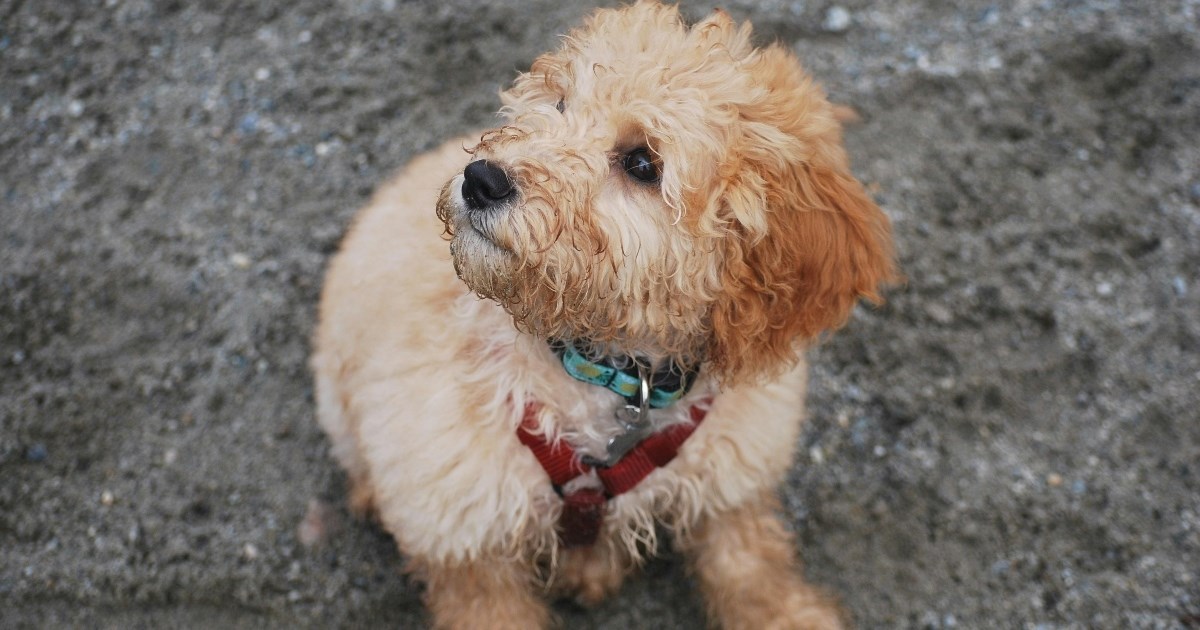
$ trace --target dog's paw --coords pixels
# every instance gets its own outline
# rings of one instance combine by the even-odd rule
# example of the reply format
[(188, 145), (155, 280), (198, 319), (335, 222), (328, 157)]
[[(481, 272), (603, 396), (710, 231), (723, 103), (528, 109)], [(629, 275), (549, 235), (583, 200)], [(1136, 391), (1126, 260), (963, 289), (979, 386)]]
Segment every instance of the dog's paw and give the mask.
[(571, 599), (581, 606), (591, 608), (618, 591), (626, 574), (629, 570), (628, 563), (601, 544), (587, 548), (563, 550), (559, 558), (559, 563), (551, 585), (551, 592), (557, 597)]

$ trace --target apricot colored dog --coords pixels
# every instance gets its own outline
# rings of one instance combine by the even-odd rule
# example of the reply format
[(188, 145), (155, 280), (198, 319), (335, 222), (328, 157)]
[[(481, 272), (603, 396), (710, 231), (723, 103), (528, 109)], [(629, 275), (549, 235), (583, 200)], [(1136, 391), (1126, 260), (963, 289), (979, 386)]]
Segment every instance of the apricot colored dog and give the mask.
[(352, 507), (376, 514), (428, 588), (426, 601), (439, 628), (539, 628), (551, 623), (545, 596), (570, 594), (589, 604), (612, 592), (666, 532), (688, 557), (715, 620), (726, 628), (831, 628), (843, 623), (838, 608), (802, 579), (791, 538), (777, 516), (775, 489), (790, 465), (802, 420), (806, 378), (803, 350), (821, 334), (845, 324), (858, 298), (879, 301), (879, 287), (895, 278), (889, 222), (850, 173), (836, 111), (789, 51), (779, 46), (753, 48), (749, 25), (738, 26), (721, 10), (688, 28), (674, 7), (644, 1), (622, 9), (598, 11), (501, 94), (503, 126), (419, 157), (380, 191), (357, 219), (327, 274), (314, 355), (319, 418), (352, 482)]

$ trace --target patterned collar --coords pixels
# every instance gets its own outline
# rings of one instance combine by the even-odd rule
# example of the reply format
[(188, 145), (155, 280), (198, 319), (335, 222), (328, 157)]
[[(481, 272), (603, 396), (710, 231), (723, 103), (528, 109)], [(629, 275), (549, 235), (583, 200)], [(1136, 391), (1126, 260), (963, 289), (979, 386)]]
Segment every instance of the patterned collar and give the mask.
[[(575, 379), (606, 388), (622, 396), (628, 405), (642, 407), (640, 380), (636, 357), (610, 357), (588, 358), (569, 340), (551, 340), (549, 346), (560, 359), (566, 372)], [(649, 405), (653, 408), (665, 408), (676, 402), (685, 395), (695, 381), (699, 366), (683, 368), (671, 361), (667, 366), (647, 375), (650, 388)]]

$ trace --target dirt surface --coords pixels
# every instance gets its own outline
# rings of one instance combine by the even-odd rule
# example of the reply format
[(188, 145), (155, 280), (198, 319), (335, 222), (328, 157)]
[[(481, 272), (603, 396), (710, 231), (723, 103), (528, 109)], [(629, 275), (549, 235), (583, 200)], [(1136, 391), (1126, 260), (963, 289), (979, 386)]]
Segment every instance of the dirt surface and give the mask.
[[(496, 91), (587, 10), (577, 2), (250, 1), (0, 0), (0, 627), (422, 627), (420, 591), (398, 572), (403, 563), (386, 534), (345, 514), (342, 478), (314, 421), (306, 356), (323, 266), (355, 210), (386, 175), (442, 138), (492, 122)], [(1123, 3), (1110, 0), (826, 2), (742, 2), (724, 4), (737, 18), (753, 18), (761, 38), (791, 44), (838, 101), (854, 105), (864, 120), (847, 134), (856, 169), (892, 218), (908, 282), (882, 310), (861, 310), (849, 328), (813, 353), (811, 415), (784, 500), (811, 578), (839, 593), (859, 626), (880, 627), (1197, 628), (1200, 624), (1200, 8), (1196, 0)], [(571, 628), (699, 628), (703, 607), (679, 559), (667, 556), (595, 612), (557, 609)], [(686, 3), (696, 18), (713, 5)]]

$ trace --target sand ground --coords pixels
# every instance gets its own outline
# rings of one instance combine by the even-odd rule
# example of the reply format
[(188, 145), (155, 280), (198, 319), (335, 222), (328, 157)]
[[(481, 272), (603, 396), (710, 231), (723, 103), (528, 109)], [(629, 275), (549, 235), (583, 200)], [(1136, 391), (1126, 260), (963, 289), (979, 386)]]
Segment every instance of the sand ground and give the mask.
[[(578, 2), (231, 1), (0, 0), (0, 628), (422, 627), (418, 588), (398, 573), (402, 562), (386, 534), (345, 515), (343, 481), (314, 422), (306, 359), (323, 265), (371, 189), (412, 156), (450, 135), (492, 122), (497, 90), (587, 10)], [(864, 118), (847, 136), (856, 169), (892, 218), (908, 283), (882, 310), (861, 310), (849, 328), (813, 353), (811, 413), (784, 501), (811, 578), (837, 592), (863, 628), (1197, 628), (1200, 620), (1200, 6), (1195, 0), (1128, 2), (1105, 0), (754, 2), (724, 3), (737, 18), (753, 18), (761, 38), (791, 44), (837, 101), (852, 104)], [(667, 556), (596, 611), (558, 609), (570, 628), (700, 628), (701, 604), (679, 559)], [(312, 505), (325, 514), (327, 542), (307, 547), (297, 529)], [(687, 3), (688, 14), (702, 16), (713, 3)]]

